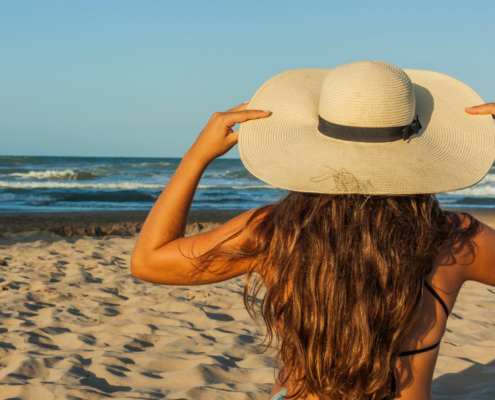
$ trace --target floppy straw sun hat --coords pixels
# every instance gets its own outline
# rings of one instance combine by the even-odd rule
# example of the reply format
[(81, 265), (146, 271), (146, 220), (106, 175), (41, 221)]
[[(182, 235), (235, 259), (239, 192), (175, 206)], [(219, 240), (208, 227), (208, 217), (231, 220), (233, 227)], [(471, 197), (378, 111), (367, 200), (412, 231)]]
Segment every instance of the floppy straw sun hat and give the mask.
[(490, 115), (467, 115), (464, 108), (483, 103), (480, 97), (466, 85), (446, 75), (423, 70), (403, 70), (388, 63), (377, 61), (362, 61), (341, 65), (333, 69), (301, 69), (284, 72), (267, 81), (256, 93), (249, 104), (249, 109), (271, 110), (270, 118), (248, 121), (240, 125), (239, 152), (245, 167), (254, 175), (268, 184), (292, 191), (326, 193), (399, 194), (432, 193), (452, 191), (475, 185), (487, 174), (495, 159), (495, 126)]

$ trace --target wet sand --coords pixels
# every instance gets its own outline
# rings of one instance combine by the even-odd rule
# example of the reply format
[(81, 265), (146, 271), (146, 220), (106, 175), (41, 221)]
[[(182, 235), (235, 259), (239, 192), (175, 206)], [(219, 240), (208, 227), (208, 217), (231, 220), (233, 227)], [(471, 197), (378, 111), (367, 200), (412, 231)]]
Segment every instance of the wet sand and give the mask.
[[(63, 233), (63, 227), (68, 232), (72, 231), (74, 236), (92, 229), (95, 233), (82, 234), (82, 236), (111, 236), (128, 236), (139, 232), (148, 214), (148, 211), (91, 211), (89, 212), (0, 212), (0, 237), (15, 234), (29, 232), (54, 231), (58, 234)], [(188, 219), (188, 224), (221, 224), (248, 210), (191, 210)], [(450, 210), (458, 212), (467, 212), (490, 226), (495, 227), (495, 209), (473, 208), (450, 208)], [(98, 235), (98, 229), (103, 230)]]
[[(91, 211), (87, 212), (0, 212), (0, 237), (18, 233), (42, 231), (54, 231), (63, 227), (68, 231), (73, 230), (76, 234), (79, 230), (92, 229), (98, 232), (98, 229), (112, 232), (112, 236), (126, 236), (138, 233), (148, 214), (148, 211)], [(191, 210), (188, 219), (188, 224), (200, 223), (224, 223), (247, 210)], [(105, 233), (100, 235), (96, 234), (89, 234), (81, 236), (109, 236)]]

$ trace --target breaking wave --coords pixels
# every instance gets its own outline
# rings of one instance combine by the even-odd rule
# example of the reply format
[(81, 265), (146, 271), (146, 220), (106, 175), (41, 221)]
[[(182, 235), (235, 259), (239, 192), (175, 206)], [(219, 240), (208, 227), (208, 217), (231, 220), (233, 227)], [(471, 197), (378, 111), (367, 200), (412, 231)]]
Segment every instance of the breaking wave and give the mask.
[(46, 195), (36, 195), (30, 194), (26, 195), (22, 194), (6, 193), (0, 193), (0, 202), (14, 202), (19, 201), (26, 202), (32, 204), (36, 204), (41, 203), (48, 202), (53, 200), (52, 196)]
[[(57, 182), (53, 181), (45, 182), (36, 182), (0, 181), (0, 188), (25, 189), (86, 189), (109, 190), (160, 190), (164, 188), (166, 184), (149, 184), (129, 181), (110, 183), (94, 183), (64, 182)], [(210, 190), (214, 189), (223, 190), (254, 190), (279, 189), (271, 186), (265, 185), (239, 186), (204, 185), (203, 185), (199, 185), (198, 190)]]
[(21, 172), (11, 173), (10, 176), (17, 178), (23, 179), (38, 180), (76, 180), (80, 181), (96, 179), (98, 176), (90, 172), (82, 171), (76, 171), (68, 169), (69, 170), (51, 170), (37, 171)]
[(131, 164), (129, 165), (135, 167), (148, 166), (168, 166), (175, 165), (175, 164), (167, 162), (146, 162), (142, 163), (137, 163)]
[(445, 193), (452, 196), (461, 196), (465, 197), (469, 196), (482, 197), (495, 197), (495, 186), (486, 184), (481, 184), (465, 189), (460, 190), (455, 192), (451, 192)]

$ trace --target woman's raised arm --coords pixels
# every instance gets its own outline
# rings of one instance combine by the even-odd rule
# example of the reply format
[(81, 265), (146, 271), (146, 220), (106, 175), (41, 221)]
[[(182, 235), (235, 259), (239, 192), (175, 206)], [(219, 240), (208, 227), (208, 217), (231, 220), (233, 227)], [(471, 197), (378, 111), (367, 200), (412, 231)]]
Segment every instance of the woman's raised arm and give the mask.
[[(467, 256), (465, 262), (461, 264), (466, 266), (465, 271), (466, 275), (464, 279), (476, 281), (490, 285), (495, 286), (495, 230), (486, 225), (481, 222), (481, 231), (474, 240), (473, 252)], [(495, 103), (488, 103), (482, 105), (466, 108), (466, 112), (470, 114), (477, 115), (491, 114), (495, 120)]]
[(215, 230), (183, 239), (187, 218), (197, 186), (204, 171), (211, 161), (229, 151), (238, 142), (238, 131), (234, 132), (232, 128), (235, 124), (249, 120), (268, 117), (271, 113), (267, 111), (246, 110), (247, 104), (245, 103), (223, 113), (215, 113), (190, 149), (186, 153), (174, 174), (150, 212), (136, 243), (131, 261), (131, 273), (137, 278), (154, 283), (171, 284), (188, 284), (192, 285), (210, 283), (227, 279), (243, 274), (246, 271), (226, 271), (222, 274), (199, 272), (188, 257), (204, 253), (244, 225), (252, 212), (246, 213), (228, 222)]

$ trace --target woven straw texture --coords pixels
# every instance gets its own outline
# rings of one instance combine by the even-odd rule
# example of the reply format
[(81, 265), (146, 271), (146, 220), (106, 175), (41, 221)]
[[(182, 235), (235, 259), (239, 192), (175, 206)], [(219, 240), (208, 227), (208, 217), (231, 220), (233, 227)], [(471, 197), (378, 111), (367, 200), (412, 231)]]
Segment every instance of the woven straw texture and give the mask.
[[(284, 72), (267, 81), (256, 93), (249, 104), (249, 109), (269, 110), (273, 113), (269, 118), (248, 121), (240, 125), (239, 152), (245, 167), (254, 175), (268, 184), (291, 191), (323, 193), (403, 194), (448, 192), (475, 185), (487, 174), (495, 159), (495, 125), (490, 115), (469, 115), (464, 112), (465, 107), (482, 104), (482, 99), (466, 85), (448, 76), (434, 72), (417, 70), (403, 70), (382, 62), (359, 62), (341, 66), (334, 69), (301, 69)], [(342, 125), (368, 127), (401, 126), (410, 123), (417, 113), (423, 127), (419, 133), (408, 140), (383, 143), (364, 143), (340, 140), (325, 136), (318, 131), (318, 113), (328, 120)]]
[(413, 120), (415, 109), (415, 99), (413, 86), (408, 76), (399, 68), (385, 62), (371, 61), (363, 61), (339, 66), (329, 72), (323, 81), (320, 94), (319, 111), (320, 116), (330, 122), (340, 125), (366, 127), (389, 127), (404, 126)]

